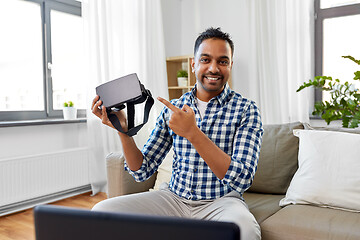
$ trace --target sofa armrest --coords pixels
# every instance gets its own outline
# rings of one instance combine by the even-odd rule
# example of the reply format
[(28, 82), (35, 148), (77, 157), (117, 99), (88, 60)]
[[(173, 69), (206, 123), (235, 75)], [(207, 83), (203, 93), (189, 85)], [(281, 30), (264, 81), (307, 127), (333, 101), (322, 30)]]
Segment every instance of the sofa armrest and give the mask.
[(119, 153), (111, 153), (106, 156), (107, 179), (108, 187), (107, 192), (108, 198), (134, 193), (142, 192), (147, 191), (154, 186), (155, 180), (157, 175), (155, 174), (147, 180), (143, 182), (136, 182), (132, 176), (124, 169), (124, 162), (125, 160), (123, 155)]

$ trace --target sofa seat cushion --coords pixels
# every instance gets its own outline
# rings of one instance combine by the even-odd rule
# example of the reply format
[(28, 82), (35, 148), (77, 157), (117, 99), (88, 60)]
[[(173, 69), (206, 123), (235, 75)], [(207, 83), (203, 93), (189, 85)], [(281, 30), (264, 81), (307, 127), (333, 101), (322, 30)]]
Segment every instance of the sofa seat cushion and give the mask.
[(243, 196), (248, 206), (250, 211), (254, 216), (258, 222), (259, 224), (272, 215), (281, 209), (281, 207), (279, 207), (279, 201), (285, 196), (283, 195), (277, 195), (267, 194), (253, 193), (245, 192)]
[(283, 240), (296, 239), (300, 239), (304, 240), (309, 239), (337, 239), (341, 240), (345, 239), (349, 240), (354, 239), (360, 239), (360, 214), (358, 213), (307, 205), (289, 205), (268, 218), (260, 224), (262, 232), (262, 240), (271, 239)]

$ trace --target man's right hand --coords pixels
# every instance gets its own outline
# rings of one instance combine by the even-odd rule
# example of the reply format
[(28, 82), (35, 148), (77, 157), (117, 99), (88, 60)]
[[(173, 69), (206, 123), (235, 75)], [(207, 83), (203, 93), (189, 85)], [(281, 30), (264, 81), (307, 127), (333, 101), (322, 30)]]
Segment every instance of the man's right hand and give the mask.
[[(102, 103), (102, 101), (98, 99), (101, 98), (97, 95), (93, 100), (91, 110), (92, 108), (92, 113), (101, 119), (102, 123), (114, 129), (116, 129), (115, 128), (110, 121), (107, 115), (105, 106), (100, 106)], [(119, 119), (121, 125), (124, 131), (126, 131), (128, 130), (127, 126), (127, 122), (125, 114), (122, 110), (120, 111), (115, 113), (115, 114)]]

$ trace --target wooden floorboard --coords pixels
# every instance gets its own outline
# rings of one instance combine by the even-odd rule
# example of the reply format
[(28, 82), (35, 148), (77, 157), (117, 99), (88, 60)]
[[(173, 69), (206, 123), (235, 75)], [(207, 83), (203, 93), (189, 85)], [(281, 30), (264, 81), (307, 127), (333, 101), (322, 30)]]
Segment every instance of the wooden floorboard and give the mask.
[[(34, 223), (33, 212), (32, 208), (24, 211), (1, 217), (0, 218), (0, 240), (35, 240)], [(105, 193), (100, 193), (94, 196), (91, 196), (91, 193), (85, 193), (80, 195), (69, 198), (52, 203), (52, 205), (57, 205), (71, 207), (86, 209), (90, 209), (98, 202), (107, 198)]]

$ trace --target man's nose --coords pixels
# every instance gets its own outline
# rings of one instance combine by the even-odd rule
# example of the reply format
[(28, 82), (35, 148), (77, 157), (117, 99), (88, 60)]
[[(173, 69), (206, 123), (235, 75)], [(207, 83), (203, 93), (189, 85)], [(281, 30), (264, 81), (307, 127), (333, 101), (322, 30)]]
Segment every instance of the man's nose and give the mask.
[(218, 65), (216, 61), (212, 61), (210, 64), (209, 69), (210, 72), (215, 73), (219, 72), (219, 70)]

